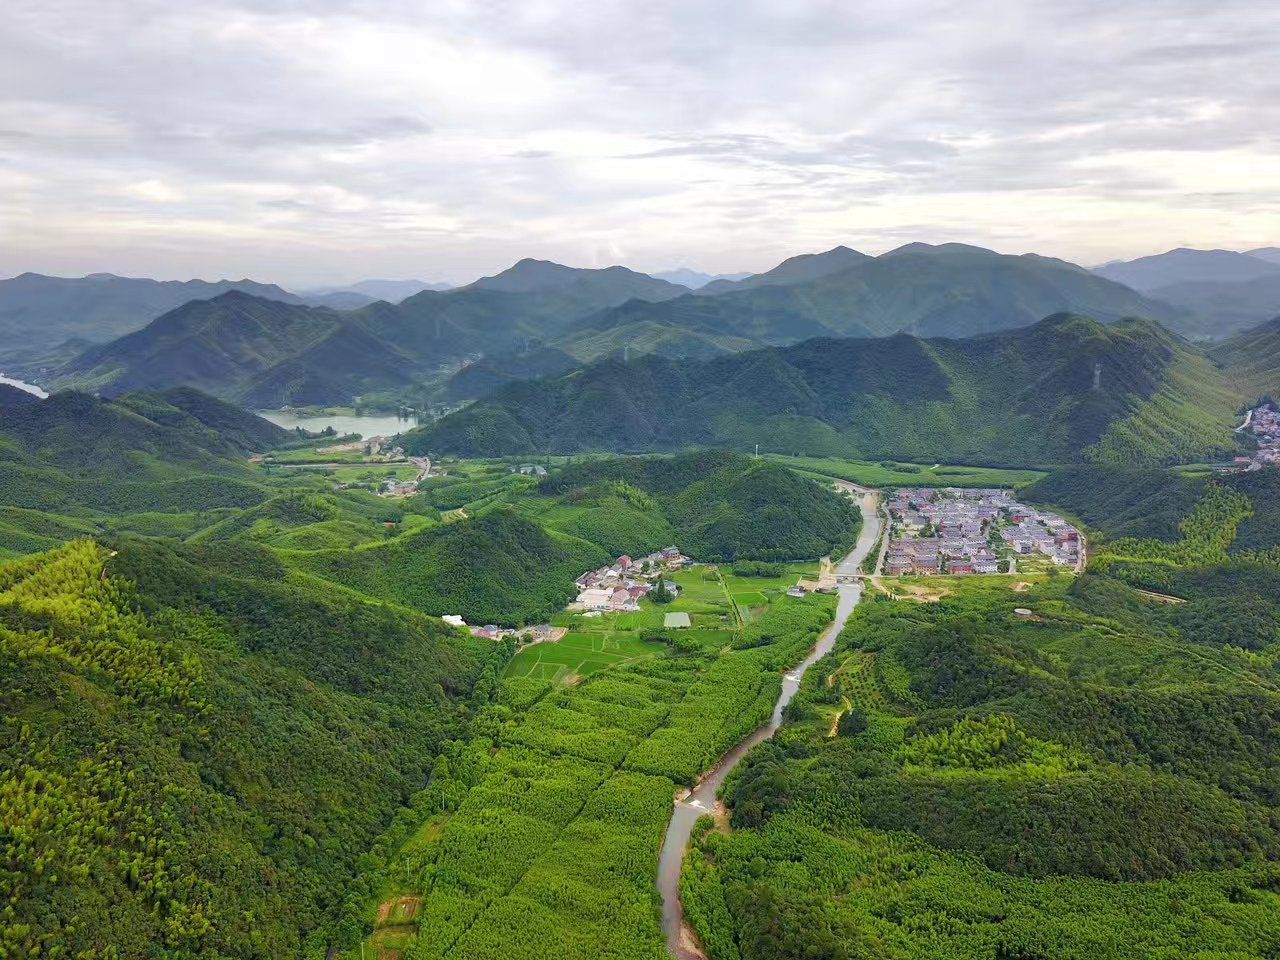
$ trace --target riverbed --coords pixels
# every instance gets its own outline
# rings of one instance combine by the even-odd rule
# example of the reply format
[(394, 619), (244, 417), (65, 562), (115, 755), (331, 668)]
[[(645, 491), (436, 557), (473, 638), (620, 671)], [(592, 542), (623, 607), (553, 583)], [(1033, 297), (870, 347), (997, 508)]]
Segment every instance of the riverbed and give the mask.
[[(863, 583), (856, 581), (838, 586), (837, 615), (801, 663), (784, 675), (781, 691), (770, 720), (725, 754), (688, 794), (677, 798), (660, 854), (658, 868), (658, 887), (663, 903), (662, 926), (670, 955), (678, 960), (705, 960), (705, 955), (696, 947), (696, 939), (685, 923), (679, 895), (679, 883), (684, 857), (694, 824), (700, 817), (713, 812), (719, 789), (728, 775), (754, 746), (772, 737), (781, 725), (783, 712), (798, 690), (807, 669), (832, 650), (841, 631), (862, 597)], [(862, 515), (862, 527), (853, 550), (838, 564), (837, 574), (857, 574), (865, 558), (879, 541), (882, 523), (878, 494), (859, 489), (859, 505)]]

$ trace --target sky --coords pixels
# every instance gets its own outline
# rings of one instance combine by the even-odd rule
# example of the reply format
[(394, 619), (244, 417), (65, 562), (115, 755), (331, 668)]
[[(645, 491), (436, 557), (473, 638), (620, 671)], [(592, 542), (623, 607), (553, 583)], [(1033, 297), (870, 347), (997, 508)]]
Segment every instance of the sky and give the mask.
[(845, 244), (874, 254), (911, 241), (976, 243), (1009, 253), (1034, 251), (1091, 264), (1184, 246), (1244, 248), (1280, 244), (1280, 4), (1247, 0), (1151, 0), (1143, 5), (1089, 0), (844, 0), (518, 0), (200, 0), (7, 0), (0, 26), (0, 277), (28, 270), (69, 276), (101, 271), (166, 279), (248, 277), (304, 289), (382, 276), (462, 283), (528, 256), (588, 267), (619, 263), (650, 272), (684, 265), (710, 272), (762, 270), (791, 255)]

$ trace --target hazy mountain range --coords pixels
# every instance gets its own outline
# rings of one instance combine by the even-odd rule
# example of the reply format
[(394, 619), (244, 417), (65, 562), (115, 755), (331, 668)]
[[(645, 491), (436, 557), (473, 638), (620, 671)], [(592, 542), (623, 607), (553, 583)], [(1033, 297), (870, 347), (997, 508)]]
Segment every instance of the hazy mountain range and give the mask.
[(875, 258), (844, 248), (788, 260), (767, 273), (735, 282), (718, 281), (699, 292), (621, 267), (580, 269), (526, 259), (498, 274), (449, 291), (422, 291), (397, 305), (379, 302), (348, 312), (251, 296), (238, 292), (181, 306), (127, 337), (90, 349), (57, 370), (52, 382), (115, 393), (187, 384), (253, 405), (338, 403), (372, 391), (405, 388), (477, 359), (552, 349), (533, 369), (544, 373), (618, 352), (706, 357), (822, 336), (880, 336), (902, 331), (925, 335), (964, 336), (1026, 326), (1050, 314), (1071, 310), (1109, 321), (1139, 314), (1175, 326), (1181, 315), (1173, 308), (1067, 262), (1036, 256), (1008, 256), (971, 246), (912, 244)]
[(1131, 261), (1109, 263), (1094, 271), (1183, 310), (1186, 318), (1176, 329), (1188, 336), (1210, 338), (1228, 336), (1280, 314), (1280, 248), (1268, 247), (1243, 253), (1224, 250), (1201, 250), (1181, 248)]
[[(100, 276), (70, 280), (25, 275), (0, 284), (0, 361), (22, 367), (19, 343), (29, 353), (43, 345), (49, 360), (23, 368), (53, 387), (75, 386), (111, 394), (189, 385), (253, 406), (343, 403), (358, 397), (446, 383), (443, 396), (453, 402), (476, 398), (516, 378), (553, 375), (613, 354), (708, 358), (822, 337), (880, 337), (902, 332), (924, 337), (967, 337), (1026, 327), (1053, 313), (1078, 313), (1105, 322), (1143, 316), (1187, 337), (1227, 337), (1280, 313), (1280, 264), (1248, 253), (1184, 250), (1088, 270), (1068, 262), (1032, 254), (1013, 256), (962, 244), (909, 244), (876, 257), (845, 247), (793, 257), (758, 275), (714, 278), (697, 289), (618, 266), (587, 270), (531, 258), (460, 288), (421, 289), (395, 304), (396, 295), (424, 285), (421, 281), (373, 281), (302, 296), (254, 281), (169, 283)], [(86, 342), (133, 325), (127, 316), (159, 313), (124, 335)]]
[(656, 272), (652, 274), (656, 278), (687, 287), (691, 289), (699, 289), (717, 280), (739, 280), (749, 276), (749, 273), (709, 274), (687, 268), (679, 268), (673, 270)]
[(79, 342), (80, 350), (91, 343), (103, 343), (139, 329), (158, 316), (194, 300), (207, 300), (233, 290), (285, 303), (355, 309), (379, 300), (397, 302), (425, 289), (448, 289), (448, 285), (421, 281), (369, 280), (342, 287), (295, 293), (273, 284), (248, 279), (209, 281), (158, 281), (154, 279), (122, 277), (103, 272), (73, 279), (26, 273), (0, 282), (0, 359), (26, 355), (36, 356), (69, 340)]

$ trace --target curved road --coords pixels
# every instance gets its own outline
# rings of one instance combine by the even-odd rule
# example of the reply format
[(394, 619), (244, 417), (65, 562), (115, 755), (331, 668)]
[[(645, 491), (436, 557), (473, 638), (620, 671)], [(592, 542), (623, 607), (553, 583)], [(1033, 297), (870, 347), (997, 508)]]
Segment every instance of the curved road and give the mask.
[[(663, 842), (658, 865), (658, 887), (663, 903), (662, 925), (669, 952), (676, 960), (705, 960), (705, 954), (698, 948), (696, 937), (685, 922), (679, 895), (679, 884), (683, 859), (694, 824), (702, 816), (714, 810), (720, 785), (750, 749), (773, 736), (781, 724), (783, 711), (797, 692), (804, 673), (811, 665), (831, 651), (841, 630), (862, 596), (863, 583), (853, 582), (839, 586), (837, 613), (831, 625), (823, 632), (806, 658), (784, 676), (781, 693), (768, 723), (760, 727), (723, 756), (692, 790), (679, 796)], [(837, 575), (859, 573), (862, 562), (879, 540), (882, 523), (878, 495), (872, 491), (848, 485), (847, 489), (858, 494), (863, 523), (855, 547), (837, 566)]]

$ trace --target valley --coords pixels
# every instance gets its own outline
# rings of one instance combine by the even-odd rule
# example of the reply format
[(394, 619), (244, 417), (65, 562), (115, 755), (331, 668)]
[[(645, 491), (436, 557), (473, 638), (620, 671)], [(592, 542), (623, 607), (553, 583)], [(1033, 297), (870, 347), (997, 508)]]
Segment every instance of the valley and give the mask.
[[(128, 738), (134, 672), (101, 659), (108, 643), (194, 700), (146, 699), (146, 725), (169, 733), (123, 751), (130, 767), (167, 770), (188, 793), (266, 831), (315, 830), (342, 843), (317, 861), (304, 839), (258, 844), (241, 835), (236, 861), (290, 871), (297, 884), (266, 902), (252, 884), (229, 901), (225, 869), (204, 852), (214, 823), (176, 826), (182, 810), (144, 776), (121, 817), (161, 810), (167, 887), (138, 885), (117, 864), (135, 856), (122, 819), (96, 848), (80, 848), (29, 799), (17, 801), (42, 850), (90, 850), (51, 875), (22, 860), (20, 949), (85, 944), (85, 934), (40, 920), (47, 898), (74, 904), (75, 915), (144, 929), (157, 909), (172, 944), (238, 956), (263, 937), (281, 954), (352, 958), (701, 957), (764, 960), (813, 946), (961, 957), (1055, 941), (1066, 955), (1132, 956), (1134, 939), (1113, 947), (1043, 923), (1035, 896), (1158, 943), (1194, 943), (1150, 908), (1152, 882), (1217, 924), (1229, 889), (1247, 889), (1263, 910), (1274, 843), (1271, 738), (1259, 724), (1280, 701), (1271, 673), (1280, 630), (1275, 575), (1274, 469), (1196, 477), (1168, 468), (1085, 463), (1043, 470), (700, 451), (635, 457), (608, 453), (388, 460), (383, 445), (291, 432), (191, 390), (97, 399), (63, 393), (46, 400), (16, 390), (3, 396), (6, 489), (24, 498), (4, 507), (3, 649), (24, 652), (7, 706), (30, 717), (27, 734), (0, 743), (10, 767), (58, 785), (52, 793), (94, 818), (93, 791), (44, 717), (32, 668), (55, 685), (77, 737)], [(992, 575), (865, 576), (898, 556), (881, 518), (964, 524), (948, 497), (1089, 526), (1089, 558)], [(361, 774), (354, 794), (298, 767), (279, 788), (295, 798), (329, 796), (349, 828), (247, 789), (242, 738)], [(314, 724), (333, 726), (337, 710), (369, 738), (349, 747), (275, 720), (275, 705), (307, 696)], [(1163, 793), (1171, 836), (1120, 839), (1107, 812), (1148, 810)], [(198, 721), (245, 702), (263, 697), (260, 711), (217, 748)], [(941, 906), (896, 877), (901, 856), (958, 890)], [(967, 896), (1000, 897), (1008, 916), (949, 933)], [(1160, 716), (1165, 738), (1198, 724), (1219, 746), (1169, 753), (1145, 717)], [(775, 856), (795, 843), (806, 877), (801, 895)], [(98, 876), (122, 905), (105, 912), (80, 878)], [(1082, 823), (1082, 846), (1066, 844), (1051, 825), (1061, 815)], [(93, 579), (109, 588), (82, 613), (70, 612)], [(859, 880), (907, 911), (890, 922)], [(966, 818), (970, 796), (998, 813), (985, 825)], [(1117, 897), (1142, 913), (1136, 926), (1102, 904)], [(1101, 709), (1126, 739), (1115, 741), (1088, 718)], [(413, 657), (429, 641), (437, 673), (424, 675)], [(417, 485), (403, 496), (378, 496), (410, 475)], [(268, 675), (273, 693), (242, 690)], [(915, 814), (933, 808), (946, 830)]]
[(874, 259), (843, 247), (691, 291), (621, 268), (582, 271), (531, 259), (463, 288), (415, 292), (398, 304), (275, 300), (237, 289), (184, 303), (129, 334), (38, 370), (37, 382), (0, 382), (0, 659), (7, 724), (0, 732), (8, 955), (138, 956), (153, 941), (164, 955), (389, 960), (909, 958), (1166, 956), (1228, 943), (1232, 957), (1264, 957), (1239, 931), (1272, 939), (1280, 850), (1275, 745), (1280, 617), (1272, 323), (1202, 346), (1169, 331), (1179, 315), (1061, 261), (912, 244)]
[(1280, 107), (1275, 80), (1280, 4), (891, 2), (409, 3), (231, 0), (206, 4), (9, 0), (0, 21), (0, 960), (1280, 960)]

